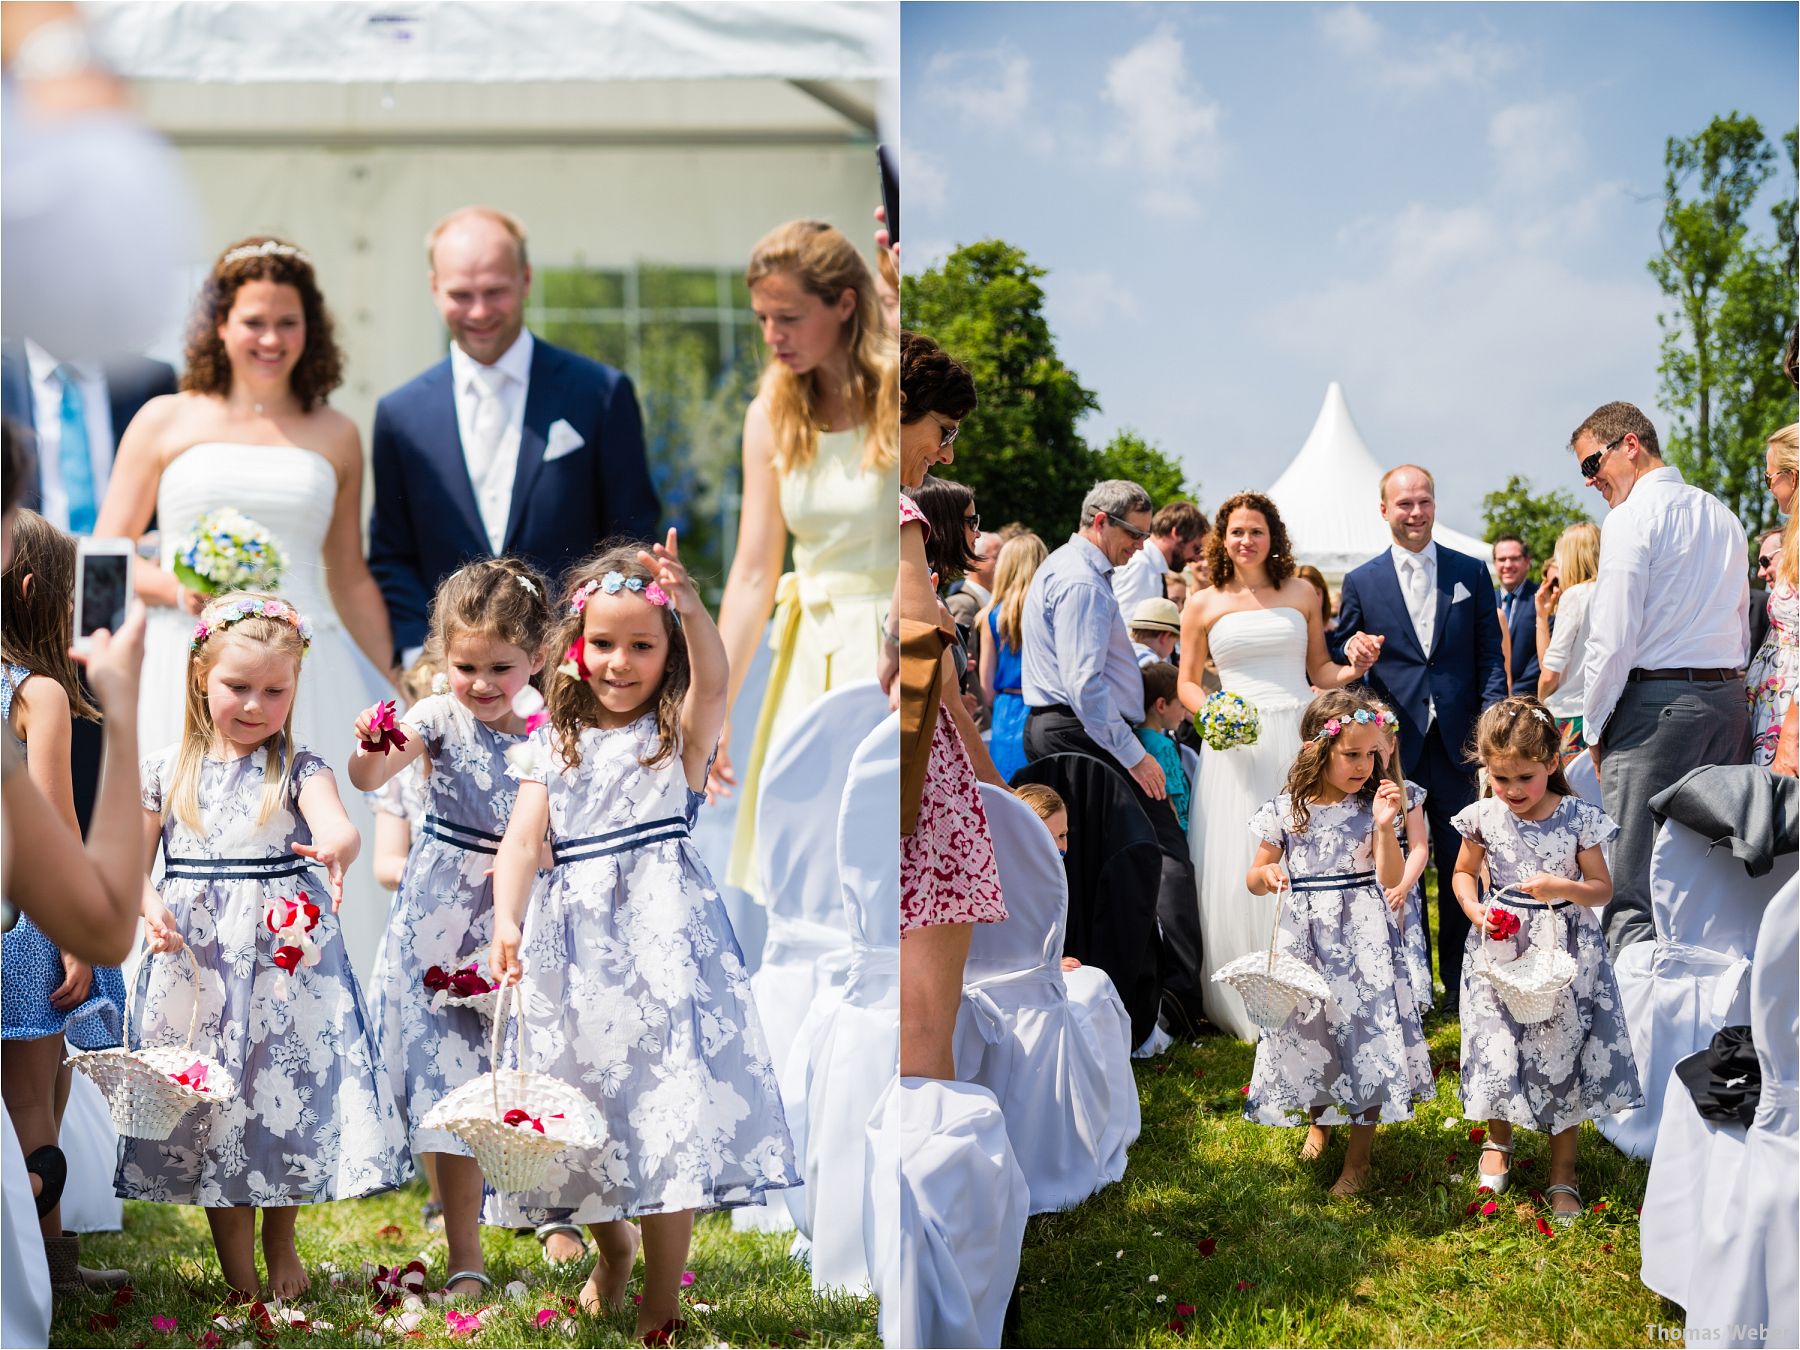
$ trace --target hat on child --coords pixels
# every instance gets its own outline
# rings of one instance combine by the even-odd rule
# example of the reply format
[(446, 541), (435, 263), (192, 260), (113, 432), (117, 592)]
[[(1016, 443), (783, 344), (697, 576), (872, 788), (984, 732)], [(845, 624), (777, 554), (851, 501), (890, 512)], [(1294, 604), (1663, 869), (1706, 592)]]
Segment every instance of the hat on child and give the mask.
[(1179, 610), (1172, 600), (1161, 597), (1151, 597), (1140, 601), (1135, 605), (1128, 623), (1129, 630), (1148, 629), (1167, 632), (1179, 635), (1181, 626)]

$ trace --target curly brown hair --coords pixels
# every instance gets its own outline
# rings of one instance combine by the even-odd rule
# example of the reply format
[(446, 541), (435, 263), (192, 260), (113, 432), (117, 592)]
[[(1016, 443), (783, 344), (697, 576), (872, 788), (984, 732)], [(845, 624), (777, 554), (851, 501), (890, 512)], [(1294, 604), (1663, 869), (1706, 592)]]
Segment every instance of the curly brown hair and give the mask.
[[(305, 346), (290, 375), (290, 385), (304, 412), (314, 410), (342, 383), (342, 355), (335, 342), (332, 318), (319, 288), (310, 259), (296, 247), (279, 239), (252, 235), (225, 248), (203, 285), (189, 320), (184, 349), (185, 368), (180, 381), (181, 390), (223, 396), (231, 388), (232, 372), (219, 330), (231, 312), (239, 289), (250, 281), (267, 281), (293, 287), (300, 297), (305, 326)], [(246, 255), (225, 261), (241, 249)]]
[(974, 382), (966, 367), (947, 353), (930, 337), (911, 331), (902, 331), (901, 338), (900, 379), (900, 412), (903, 425), (915, 422), (933, 412), (959, 422), (979, 405)]
[[(1303, 712), (1300, 726), (1301, 748), (1288, 774), (1284, 788), (1289, 797), (1292, 822), (1294, 830), (1304, 830), (1310, 821), (1309, 804), (1316, 799), (1337, 737), (1320, 735), (1328, 721), (1352, 719), (1359, 710), (1373, 714), (1390, 710), (1363, 685), (1355, 684), (1323, 693), (1313, 699)], [(1356, 796), (1372, 804), (1385, 774), (1380, 771), (1371, 774)]]
[[(584, 639), (585, 615), (571, 612), (575, 597), (589, 581), (599, 582), (611, 571), (651, 583), (656, 577), (638, 561), (638, 553), (650, 549), (643, 542), (613, 540), (568, 573), (559, 612), (564, 616), (553, 643), (552, 656), (559, 661), (572, 644)], [(655, 767), (668, 761), (678, 749), (681, 713), (692, 675), (685, 634), (672, 606), (659, 606), (670, 647), (662, 683), (656, 698), (657, 743), (649, 755), (639, 761), (645, 767)], [(555, 747), (566, 768), (573, 769), (581, 763), (579, 737), (586, 728), (600, 726), (598, 698), (587, 681), (573, 675), (558, 673), (547, 679), (546, 697)]]
[[(522, 650), (533, 660), (545, 652), (556, 622), (551, 606), (550, 585), (542, 573), (526, 561), (511, 556), (471, 561), (441, 582), (431, 604), (429, 634), (425, 648), (447, 665), (450, 642), (462, 635), (490, 636)], [(541, 686), (542, 671), (530, 681)]]
[(1266, 564), (1271, 583), (1278, 587), (1295, 574), (1296, 566), (1286, 528), (1273, 501), (1263, 493), (1244, 491), (1229, 497), (1219, 506), (1215, 519), (1215, 526), (1207, 541), (1206, 561), (1213, 586), (1221, 585), (1235, 576), (1235, 569), (1227, 551), (1225, 537), (1231, 513), (1240, 508), (1252, 509), (1263, 515), (1270, 537), (1270, 549)]

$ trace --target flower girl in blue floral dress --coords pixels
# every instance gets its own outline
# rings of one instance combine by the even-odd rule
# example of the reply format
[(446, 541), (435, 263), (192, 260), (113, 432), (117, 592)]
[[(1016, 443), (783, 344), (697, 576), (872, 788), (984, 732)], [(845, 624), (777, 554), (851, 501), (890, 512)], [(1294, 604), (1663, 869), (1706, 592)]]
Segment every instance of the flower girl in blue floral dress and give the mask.
[[(1467, 939), (1462, 988), (1462, 1094), (1465, 1115), (1489, 1120), (1477, 1189), (1499, 1193), (1508, 1188), (1514, 1126), (1550, 1134), (1550, 1184), (1545, 1188), (1556, 1223), (1569, 1223), (1583, 1212), (1576, 1184), (1577, 1126), (1583, 1121), (1642, 1105), (1642, 1094), (1619, 991), (1599, 915), (1613, 891), (1602, 847), (1619, 829), (1600, 809), (1573, 793), (1561, 770), (1561, 731), (1551, 714), (1533, 697), (1511, 697), (1486, 710), (1476, 726), (1475, 754), (1486, 770), (1489, 794), (1458, 813), (1452, 822), (1464, 839), (1450, 885), (1473, 926)], [(1491, 959), (1506, 963), (1521, 957), (1538, 941), (1558, 941), (1575, 962), (1575, 975), (1548, 1020), (1520, 1024), (1478, 969), (1485, 930)], [(1485, 917), (1479, 877), (1485, 864), (1491, 886)]]
[[(221, 1064), (238, 1091), (226, 1101), (190, 1110), (166, 1141), (123, 1139), (115, 1189), (122, 1197), (205, 1206), (223, 1272), (234, 1291), (257, 1293), (256, 1216), (260, 1209), (269, 1295), (293, 1299), (309, 1285), (294, 1242), (298, 1205), (362, 1197), (396, 1187), (410, 1176), (403, 1125), (379, 1066), (361, 994), (338, 928), (343, 876), (361, 848), (325, 761), (292, 741), (291, 715), (309, 630), (287, 602), (258, 593), (215, 598), (204, 609), (191, 641), (183, 739), (141, 766), (148, 837), (165, 857), (161, 891), (144, 898), (147, 947), (152, 954), (188, 949), (198, 961), (200, 1017), (195, 1049)], [(180, 1044), (187, 1034), (196, 992), (189, 963), (151, 957), (139, 967), (132, 1019), (135, 1045)]]
[[(550, 724), (535, 731), (520, 757), (518, 797), (496, 861), (493, 971), (522, 987), (523, 1068), (557, 1077), (588, 1094), (607, 1126), (602, 1149), (564, 1151), (537, 1192), (499, 1195), (488, 1207), (488, 1222), (505, 1225), (554, 1219), (591, 1225), (601, 1255), (580, 1296), (591, 1312), (621, 1307), (636, 1248), (631, 1216), (642, 1216), (645, 1271), (637, 1334), (658, 1342), (678, 1332), (679, 1284), (696, 1210), (746, 1204), (769, 1190), (798, 1184), (778, 1089), (739, 948), (716, 886), (690, 835), (726, 709), (727, 665), (723, 643), (679, 559), (674, 529), (652, 552), (616, 547), (575, 568), (568, 580), (566, 624), (556, 643), (565, 659), (550, 687)], [(533, 889), (547, 832), (556, 865)]]
[(514, 710), (514, 700), (542, 670), (553, 621), (546, 579), (534, 567), (510, 557), (472, 562), (443, 580), (433, 600), (427, 649), (441, 654), (449, 691), (421, 699), (399, 719), (399, 737), (383, 736), (393, 705), (375, 705), (359, 715), (349, 776), (358, 789), (372, 791), (423, 762), (425, 809), (390, 915), (373, 976), (373, 1012), (383, 1062), (397, 1103), (409, 1122), (410, 1148), (433, 1168), (448, 1248), (445, 1293), (476, 1293), (488, 1288), (479, 1230), (484, 1180), (467, 1144), (454, 1134), (420, 1125), (437, 1101), (487, 1070), (488, 1026), (473, 1008), (446, 1004), (452, 983), (489, 936), (493, 915), (490, 869), (514, 802), (516, 785), (507, 775), (506, 752), (524, 741), (527, 720)]
[(1303, 1004), (1280, 1028), (1265, 1033), (1259, 1042), (1244, 1116), (1257, 1123), (1280, 1126), (1312, 1122), (1300, 1157), (1314, 1159), (1328, 1146), (1331, 1126), (1350, 1123), (1351, 1140), (1333, 1196), (1355, 1196), (1367, 1183), (1376, 1124), (1411, 1119), (1414, 1104), (1432, 1097), (1434, 1085), (1417, 1003), (1406, 965), (1403, 928), (1394, 921), (1383, 889), (1398, 886), (1404, 866), (1396, 827), (1405, 805), (1400, 785), (1380, 773), (1382, 735), (1392, 714), (1358, 686), (1321, 694), (1308, 705), (1301, 718), (1301, 746), (1282, 793), (1257, 811), (1250, 824), (1258, 845), (1246, 882), (1258, 896), (1292, 887), (1279, 923), (1289, 951), (1322, 976), (1331, 996), (1317, 1012)]

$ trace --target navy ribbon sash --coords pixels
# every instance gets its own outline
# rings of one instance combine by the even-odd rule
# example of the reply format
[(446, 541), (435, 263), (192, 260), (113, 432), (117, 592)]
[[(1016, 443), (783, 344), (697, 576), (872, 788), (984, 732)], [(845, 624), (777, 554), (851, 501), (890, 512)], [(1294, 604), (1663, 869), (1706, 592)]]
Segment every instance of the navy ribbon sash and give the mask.
[(688, 837), (689, 831), (687, 819), (681, 815), (633, 825), (602, 834), (558, 841), (553, 844), (553, 858), (557, 865), (589, 860), (629, 851), (657, 842)]

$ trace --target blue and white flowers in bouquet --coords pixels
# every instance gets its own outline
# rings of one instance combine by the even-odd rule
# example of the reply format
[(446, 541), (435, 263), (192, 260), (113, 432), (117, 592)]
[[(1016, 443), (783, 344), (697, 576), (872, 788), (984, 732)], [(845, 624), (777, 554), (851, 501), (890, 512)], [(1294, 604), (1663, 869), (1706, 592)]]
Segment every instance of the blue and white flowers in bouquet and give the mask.
[(1217, 751), (1255, 744), (1260, 734), (1260, 716), (1255, 705), (1234, 692), (1220, 691), (1210, 696), (1194, 718), (1195, 728), (1207, 746)]
[(179, 544), (173, 558), (172, 569), (183, 586), (208, 595), (239, 590), (276, 591), (286, 563), (272, 537), (262, 525), (232, 508), (222, 508), (205, 515)]

